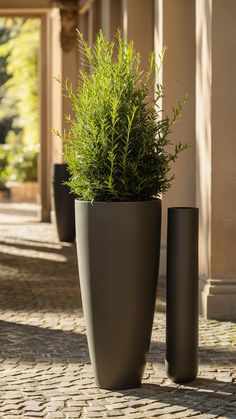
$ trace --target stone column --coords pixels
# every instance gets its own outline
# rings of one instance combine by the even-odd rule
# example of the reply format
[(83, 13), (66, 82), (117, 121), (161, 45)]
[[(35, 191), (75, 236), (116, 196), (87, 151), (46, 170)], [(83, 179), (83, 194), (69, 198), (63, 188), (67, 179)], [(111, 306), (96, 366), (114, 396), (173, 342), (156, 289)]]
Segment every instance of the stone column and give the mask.
[(102, 0), (101, 7), (102, 5), (101, 22), (101, 27), (107, 39), (110, 40), (112, 39), (114, 34), (116, 33), (118, 29), (121, 29), (122, 23), (121, 13), (122, 11), (122, 4), (121, 0), (113, 0), (112, 2), (109, 0)]
[[(88, 41), (89, 33), (89, 10), (86, 9), (86, 10), (79, 13), (79, 31), (82, 33), (85, 40)], [(84, 72), (87, 68), (87, 64), (84, 56), (78, 49), (78, 59), (79, 61), (78, 66), (80, 70), (84, 70)]]
[(41, 139), (39, 161), (39, 177), (38, 175), (39, 187), (40, 203), (39, 216), (40, 220), (46, 222), (50, 221), (50, 214), (51, 204), (50, 200), (51, 174), (51, 154), (52, 150), (51, 141), (50, 125), (51, 121), (51, 61), (51, 35), (50, 16), (48, 12), (41, 15), (41, 29), (40, 52), (39, 63), (40, 61), (40, 90), (39, 88), (40, 96), (40, 135)]
[[(51, 44), (50, 65), (50, 92), (51, 96), (50, 111), (50, 128), (57, 129), (60, 133), (69, 128), (68, 123), (65, 118), (65, 115), (72, 115), (71, 105), (69, 101), (63, 94), (62, 85), (52, 78), (57, 77), (64, 83), (68, 80), (75, 90), (77, 83), (78, 57), (76, 35), (76, 29), (78, 26), (78, 7), (77, 0), (71, 0), (67, 2), (60, 0), (53, 0), (52, 7), (50, 14), (50, 40)], [(51, 133), (51, 155), (50, 168), (48, 178), (49, 188), (51, 188), (51, 181), (52, 163), (61, 163), (64, 161), (63, 156), (63, 145), (62, 140), (55, 135)], [(51, 220), (55, 219), (54, 211), (50, 211)], [(48, 197), (51, 198), (51, 192)]]
[[(52, 96), (51, 117), (51, 126), (56, 130), (62, 133), (62, 122), (63, 118), (62, 111), (62, 85), (53, 78), (57, 78), (62, 79), (62, 52), (60, 42), (61, 20), (60, 16), (60, 12), (58, 8), (53, 8), (50, 13), (51, 21), (51, 40), (53, 48), (51, 50), (51, 72), (52, 76), (51, 87)], [(52, 163), (61, 163), (63, 158), (62, 142), (56, 135), (52, 134)]]
[[(61, 41), (62, 73), (62, 80), (64, 84), (67, 80), (71, 83), (74, 90), (75, 90), (77, 85), (78, 63), (78, 50), (76, 29), (78, 28), (78, 0), (72, 0), (67, 2), (62, 2), (60, 7), (61, 23), (61, 33), (60, 37)], [(67, 98), (63, 96), (62, 101), (62, 130), (66, 130), (68, 127), (68, 122), (66, 122), (65, 115), (72, 115), (71, 106), (70, 102)]]
[(88, 41), (88, 33), (89, 17), (89, 13), (87, 10), (86, 12), (79, 14), (79, 30), (83, 35), (86, 41), (87, 39)]
[(155, 51), (157, 55), (162, 51), (164, 45), (167, 47), (164, 62), (161, 73), (158, 80), (163, 83), (165, 88), (165, 96), (162, 103), (163, 115), (167, 114), (171, 115), (171, 110), (184, 95), (188, 94), (188, 101), (183, 110), (181, 119), (174, 127), (174, 131), (171, 140), (174, 144), (180, 141), (188, 141), (192, 143), (193, 147), (182, 154), (174, 165), (172, 172), (175, 176), (171, 189), (163, 195), (163, 211), (161, 257), (160, 272), (161, 276), (165, 276), (166, 264), (167, 216), (167, 208), (173, 206), (195, 206), (195, 89), (195, 0), (180, 0), (176, 1), (168, 0), (155, 0)]
[(235, 24), (236, 4), (235, 0), (197, 0), (196, 5), (196, 43), (197, 47), (196, 90), (196, 129), (197, 151), (197, 200), (200, 210), (200, 279), (201, 290), (200, 297), (200, 310), (205, 317), (223, 319), (236, 317), (236, 260), (235, 256), (236, 242), (236, 225), (235, 221), (236, 207), (236, 191), (235, 187), (236, 169), (235, 161), (236, 151), (235, 133), (236, 129), (236, 91), (233, 87), (235, 83), (236, 65), (236, 57), (233, 52), (236, 48), (236, 28)]
[(150, 52), (154, 50), (154, 0), (145, 0), (145, 2), (142, 0), (123, 0), (122, 7), (122, 27), (125, 39), (134, 41), (136, 51), (140, 52), (142, 61), (141, 63), (144, 70), (148, 69), (148, 64), (149, 56)]
[(92, 46), (92, 45), (95, 40), (98, 33), (101, 28), (101, 0), (94, 0), (91, 4), (88, 11), (88, 41), (90, 46)]

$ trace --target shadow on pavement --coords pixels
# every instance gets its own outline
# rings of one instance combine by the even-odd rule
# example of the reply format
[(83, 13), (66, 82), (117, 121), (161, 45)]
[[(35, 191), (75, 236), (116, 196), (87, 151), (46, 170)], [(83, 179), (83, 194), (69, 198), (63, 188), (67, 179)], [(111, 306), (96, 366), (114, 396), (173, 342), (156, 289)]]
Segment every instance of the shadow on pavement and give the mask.
[[(21, 216), (26, 218), (29, 217), (35, 217), (35, 222), (37, 222), (37, 213), (35, 209), (33, 208), (25, 208), (21, 209), (21, 207), (17, 208), (15, 203), (15, 206), (12, 205), (12, 204), (0, 208), (0, 214), (10, 216)], [(11, 224), (12, 226), (12, 223)]]
[(74, 253), (74, 248), (73, 250), (74, 245), (60, 242), (58, 243), (38, 242), (34, 240), (25, 240), (27, 239), (22, 240), (22, 241), (16, 238), (12, 238), (12, 239), (8, 237), (7, 240), (3, 241), (0, 240), (0, 246), (8, 247), (12, 247), (16, 248), (20, 250), (30, 250), (43, 252), (47, 253), (51, 251), (58, 254), (58, 255), (71, 252)]
[[(229, 347), (230, 346), (224, 347), (217, 347), (203, 346), (199, 346), (198, 353), (199, 360), (199, 364), (207, 364), (211, 366), (217, 365), (217, 366), (221, 365), (222, 367), (226, 366), (230, 366), (235, 367), (236, 365), (236, 351)], [(164, 342), (160, 342), (152, 341), (150, 347), (148, 357), (148, 361), (154, 363), (162, 363), (164, 366), (165, 360), (165, 350), (166, 346)]]
[(33, 240), (28, 239), (28, 245), (26, 239), (22, 239), (22, 244), (18, 238), (8, 238), (0, 243), (4, 245), (0, 251), (0, 310), (29, 311), (72, 311), (76, 309), (81, 309), (81, 302), (77, 261), (75, 245), (59, 243), (50, 243)]
[(86, 335), (79, 333), (54, 329), (45, 328), (37, 326), (8, 322), (4, 321), (0, 321), (0, 357), (4, 360), (15, 359), (20, 359), (21, 362), (56, 362), (67, 363), (71, 362), (80, 363), (90, 363), (89, 359), (87, 341)]
[[(236, 390), (233, 384), (221, 381), (200, 378), (191, 383), (177, 387), (170, 385), (161, 385), (150, 383), (144, 383), (141, 387), (136, 389), (122, 390), (117, 391), (123, 396), (132, 397), (136, 399), (137, 403), (133, 402), (132, 406), (138, 408), (142, 403), (143, 398), (151, 399), (155, 402), (148, 405), (148, 410), (145, 412), (148, 417), (152, 417), (151, 410), (169, 406), (169, 412), (167, 412), (165, 407), (165, 414), (172, 414), (175, 417), (174, 413), (178, 414), (179, 419), (181, 416), (181, 407), (184, 410), (187, 408), (195, 414), (215, 414), (212, 417), (222, 416), (226, 418), (235, 418), (233, 411), (234, 407), (230, 407), (230, 402), (235, 402), (235, 394)], [(158, 416), (161, 415), (161, 410), (158, 411)], [(182, 414), (186, 414), (185, 410)]]

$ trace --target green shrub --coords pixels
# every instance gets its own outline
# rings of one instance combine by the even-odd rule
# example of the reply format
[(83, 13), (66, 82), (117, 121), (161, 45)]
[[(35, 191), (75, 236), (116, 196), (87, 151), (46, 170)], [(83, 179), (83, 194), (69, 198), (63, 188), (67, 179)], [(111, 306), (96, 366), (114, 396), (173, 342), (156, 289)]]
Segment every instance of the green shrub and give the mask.
[(4, 190), (7, 189), (7, 181), (8, 179), (6, 175), (6, 169), (8, 165), (7, 157), (7, 153), (6, 146), (4, 145), (0, 145), (0, 190)]
[(37, 181), (37, 146), (27, 146), (11, 144), (0, 145), (0, 184), (2, 187), (6, 187), (12, 182), (16, 182)]
[[(179, 102), (173, 110), (172, 119), (167, 116), (161, 119), (161, 111), (158, 104), (163, 95), (163, 87), (156, 83), (155, 72), (161, 64), (164, 53), (159, 57), (159, 64), (156, 64), (154, 53), (150, 55), (149, 71), (145, 74), (140, 70), (140, 56), (134, 50), (133, 43), (126, 43), (118, 32), (117, 36), (118, 48), (116, 52), (114, 42), (107, 42), (101, 31), (90, 49), (79, 32), (79, 43), (81, 52), (86, 58), (88, 66), (88, 71), (80, 71), (80, 81), (75, 95), (67, 82), (65, 86), (66, 93), (71, 102), (74, 113), (74, 119), (67, 118), (71, 124), (69, 130), (63, 135), (56, 132), (64, 141), (65, 159), (68, 164), (71, 175), (71, 179), (68, 183), (72, 191), (85, 200), (112, 201), (139, 201), (148, 200), (165, 192), (170, 186), (173, 176), (169, 175), (171, 163), (175, 161), (179, 153), (186, 148), (187, 144), (177, 144), (171, 154), (166, 147), (170, 145), (169, 135), (175, 122), (179, 118), (183, 101)], [(148, 103), (152, 87), (156, 85), (156, 94), (153, 107)]]
[(10, 165), (12, 169), (10, 180), (13, 181), (23, 182), (30, 181), (37, 181), (37, 153), (35, 147), (24, 146), (15, 149), (13, 153), (10, 154), (9, 158)]

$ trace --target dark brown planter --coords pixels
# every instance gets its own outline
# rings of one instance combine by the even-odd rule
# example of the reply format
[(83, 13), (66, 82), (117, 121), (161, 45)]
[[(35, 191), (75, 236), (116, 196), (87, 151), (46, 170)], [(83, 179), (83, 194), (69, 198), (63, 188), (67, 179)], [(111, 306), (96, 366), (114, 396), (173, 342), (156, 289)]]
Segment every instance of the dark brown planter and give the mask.
[(168, 376), (175, 382), (179, 383), (192, 381), (196, 378), (198, 367), (198, 208), (190, 207), (177, 207), (168, 209), (167, 262), (167, 301), (166, 324), (166, 366)]
[(74, 207), (75, 195), (71, 193), (68, 186), (63, 183), (69, 180), (69, 173), (67, 169), (67, 165), (62, 163), (62, 164), (53, 164), (52, 183), (52, 188), (53, 200), (55, 212), (55, 216), (58, 235), (60, 241), (69, 242), (74, 242), (75, 238), (75, 218)]
[(155, 200), (148, 202), (88, 202), (75, 200), (78, 262), (83, 306), (86, 324), (90, 356), (95, 376), (96, 383), (99, 387), (107, 389), (124, 389), (140, 386), (145, 366), (146, 358), (149, 349), (155, 305), (159, 262), (161, 221), (161, 200)]

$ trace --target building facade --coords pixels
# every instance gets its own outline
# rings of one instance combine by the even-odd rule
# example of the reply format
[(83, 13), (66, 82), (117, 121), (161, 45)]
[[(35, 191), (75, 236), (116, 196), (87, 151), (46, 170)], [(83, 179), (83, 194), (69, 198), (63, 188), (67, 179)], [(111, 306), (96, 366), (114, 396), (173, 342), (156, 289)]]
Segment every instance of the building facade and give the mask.
[(236, 166), (235, 162), (236, 150), (235, 132), (236, 128), (236, 91), (235, 87), (236, 61), (236, 28), (234, 18), (236, 14), (236, 0), (48, 0), (0, 0), (0, 15), (36, 16), (41, 18), (41, 55), (40, 59), (41, 101), (41, 161), (40, 165), (41, 211), (41, 220), (49, 220), (50, 214), (51, 164), (63, 161), (62, 144), (50, 131), (51, 126), (62, 131), (65, 127), (64, 115), (70, 113), (69, 103), (62, 93), (60, 85), (52, 80), (54, 75), (64, 80), (69, 79), (75, 88), (78, 70), (83, 64), (76, 44), (76, 27), (82, 32), (91, 45), (101, 27), (109, 40), (119, 27), (127, 40), (134, 40), (136, 50), (140, 51), (143, 63), (147, 62), (150, 51), (155, 50), (157, 54), (166, 46), (168, 48), (163, 67), (159, 76), (165, 87), (166, 95), (163, 99), (163, 109), (165, 113), (186, 93), (189, 99), (180, 122), (176, 126), (173, 141), (186, 140), (192, 142), (194, 146), (180, 157), (174, 168), (175, 180), (171, 189), (163, 198), (163, 219), (161, 269), (161, 276), (165, 275), (167, 208), (171, 206), (198, 206), (200, 211), (199, 247), (200, 257), (200, 311), (206, 318), (236, 318), (236, 312)]

